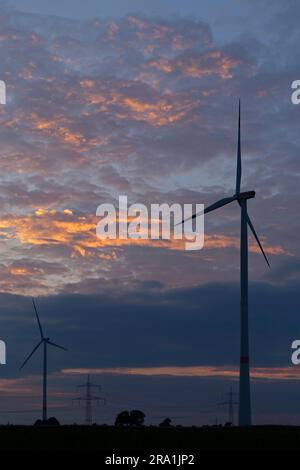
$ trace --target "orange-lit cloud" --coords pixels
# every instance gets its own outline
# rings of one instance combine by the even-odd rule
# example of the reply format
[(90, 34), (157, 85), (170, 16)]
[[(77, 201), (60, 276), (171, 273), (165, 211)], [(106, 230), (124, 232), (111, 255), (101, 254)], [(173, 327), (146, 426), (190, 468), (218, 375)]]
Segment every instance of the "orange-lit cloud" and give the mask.
[[(189, 99), (183, 94), (170, 92), (163, 96), (157, 95), (151, 102), (141, 97), (137, 97), (127, 96), (126, 92), (113, 88), (108, 92), (99, 90), (96, 82), (89, 80), (79, 82), (83, 90), (82, 99), (83, 103), (85, 102), (94, 107), (100, 112), (111, 114), (121, 120), (131, 119), (135, 121), (140, 121), (151, 125), (157, 127), (165, 126), (177, 122), (182, 121), (188, 117), (190, 113), (199, 106), (199, 101), (193, 99)], [(83, 142), (83, 137), (69, 133), (75, 141), (76, 138), (79, 144)], [(64, 132), (59, 128), (55, 130), (64, 137)], [(51, 123), (41, 123), (44, 125), (52, 127)], [(147, 76), (141, 71), (140, 77)], [(42, 125), (37, 121), (36, 126)], [(86, 138), (85, 143), (89, 143)]]
[[(239, 372), (237, 368), (229, 366), (221, 366), (223, 367), (213, 366), (160, 366), (162, 367), (128, 368), (124, 367), (116, 368), (95, 368), (89, 369), (85, 368), (77, 369), (63, 369), (62, 374), (73, 375), (101, 374), (122, 375), (158, 376), (187, 377), (219, 377), (237, 379), (239, 375)], [(251, 371), (251, 376), (253, 379), (272, 380), (300, 380), (300, 369), (295, 366), (291, 367), (280, 367), (252, 368)]]
[[(62, 211), (50, 210), (40, 208), (35, 211), (35, 215), (20, 217), (7, 216), (0, 219), (0, 228), (2, 235), (8, 239), (16, 238), (23, 245), (65, 245), (82, 256), (88, 255), (89, 249), (93, 250), (104, 246), (109, 247), (134, 245), (164, 248), (172, 250), (185, 250), (185, 238), (178, 240), (174, 239), (172, 235), (170, 240), (151, 240), (150, 233), (146, 234), (149, 238), (140, 238), (134, 239), (129, 237), (124, 240), (119, 238), (113, 239), (101, 239), (97, 237), (96, 230), (96, 226), (100, 219), (95, 216), (76, 216), (69, 208)], [(205, 240), (204, 249), (215, 249), (234, 248), (239, 249), (239, 237), (228, 236), (224, 235), (206, 235)], [(265, 252), (275, 255), (280, 255), (286, 253), (282, 246), (272, 246), (265, 244)], [(254, 252), (259, 252), (259, 250), (254, 242), (251, 242), (249, 249)]]
[(32, 385), (30, 385), (26, 379), (27, 378), (14, 378), (10, 379), (6, 378), (1, 378), (0, 381), (0, 393), (4, 395), (15, 396), (22, 394), (25, 395), (32, 395), (33, 390)]
[(181, 73), (184, 75), (200, 79), (206, 76), (215, 75), (219, 76), (220, 78), (224, 80), (232, 78), (234, 69), (239, 65), (239, 60), (229, 56), (219, 50), (214, 50), (205, 53), (196, 57), (189, 57), (182, 59), (173, 60), (165, 58), (161, 58), (149, 61), (146, 67), (154, 68), (166, 74), (169, 74), (176, 71)]
[[(209, 25), (196, 20), (147, 18), (131, 15), (122, 19), (72, 22), (51, 18), (39, 29), (34, 22), (25, 27), (21, 20), (16, 27), (12, 14), (2, 24), (0, 40), (3, 47), (4, 77), (8, 84), (9, 97), (8, 106), (0, 108), (2, 177), (1, 182), (0, 246), (1, 254), (0, 277), (2, 289), (8, 292), (28, 293), (33, 285), (42, 293), (52, 293), (71, 285), (80, 291), (80, 283), (86, 282), (85, 289), (104, 279), (123, 279), (127, 286), (130, 278), (155, 279), (174, 287), (220, 280), (218, 269), (208, 269), (212, 264), (216, 267), (215, 249), (221, 257), (220, 264), (234, 278), (235, 273), (223, 258), (232, 256), (232, 250), (239, 250), (239, 236), (229, 226), (207, 234), (202, 252), (183, 255), (186, 241), (138, 239), (100, 241), (96, 235), (97, 219), (94, 215), (97, 204), (125, 191), (132, 200), (163, 201), (171, 191), (176, 201), (198, 184), (196, 190), (214, 192), (216, 174), (227, 184), (227, 165), (234, 165), (233, 149), (235, 144), (235, 114), (234, 95), (241, 77), (249, 79), (255, 72), (255, 57), (250, 71), (248, 55), (234, 44), (216, 45)], [(296, 251), (286, 236), (277, 237), (279, 224), (273, 232), (270, 219), (266, 224), (267, 230), (262, 240), (265, 251), (279, 259)], [(266, 143), (250, 113), (247, 133), (253, 162), (264, 150)], [(252, 88), (259, 104), (268, 98), (268, 83), (259, 79)], [(211, 179), (200, 174), (207, 164), (212, 166)], [(204, 260), (199, 270), (191, 268), (197, 256)], [(275, 178), (278, 159), (269, 158), (267, 163), (272, 161), (272, 174)], [(251, 253), (259, 251), (250, 234), (249, 245)], [(221, 156), (224, 167), (219, 169), (213, 166)], [(176, 268), (182, 260), (185, 265), (184, 272)], [(263, 204), (273, 206), (272, 197)], [(254, 162), (250, 175), (259, 167)], [(132, 251), (138, 252), (138, 259), (131, 256)], [(166, 274), (167, 264), (172, 275)], [(17, 44), (22, 44), (21, 55)], [(154, 256), (148, 256), (150, 247)], [(217, 193), (224, 190), (218, 186)]]
[(30, 115), (26, 117), (31, 120), (33, 128), (38, 130), (43, 131), (62, 140), (64, 143), (76, 146), (80, 146), (80, 145), (85, 143), (86, 140), (83, 134), (71, 130), (66, 123), (66, 119), (61, 117), (51, 120), (46, 120), (39, 117), (35, 112)]

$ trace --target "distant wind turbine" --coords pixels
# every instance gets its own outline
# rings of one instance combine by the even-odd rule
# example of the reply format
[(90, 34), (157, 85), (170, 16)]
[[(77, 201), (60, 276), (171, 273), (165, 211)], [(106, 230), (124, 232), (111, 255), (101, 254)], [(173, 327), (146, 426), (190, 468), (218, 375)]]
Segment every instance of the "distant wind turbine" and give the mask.
[(249, 346), (248, 341), (249, 337), (248, 330), (248, 231), (248, 225), (252, 233), (268, 266), (270, 265), (253, 225), (247, 213), (247, 200), (255, 197), (255, 191), (240, 192), (242, 171), (241, 152), (240, 112), (241, 108), (239, 100), (238, 125), (237, 161), (236, 182), (236, 188), (233, 196), (222, 199), (207, 207), (201, 212), (195, 214), (190, 218), (182, 222), (183, 223), (188, 220), (193, 219), (200, 215), (206, 214), (235, 201), (237, 201), (241, 209), (241, 226), (240, 249), (240, 296), (241, 300), (240, 307), (240, 365), (239, 388), (239, 426), (251, 426), (251, 408), (250, 387), (249, 364)]
[(47, 422), (47, 346), (49, 345), (66, 351), (67, 349), (61, 346), (50, 341), (50, 337), (45, 337), (43, 331), (40, 320), (38, 314), (34, 298), (32, 298), (32, 301), (37, 320), (41, 338), (41, 341), (37, 345), (32, 351), (23, 363), (19, 370), (21, 370), (37, 350), (43, 343), (43, 399), (42, 418), (43, 422)]

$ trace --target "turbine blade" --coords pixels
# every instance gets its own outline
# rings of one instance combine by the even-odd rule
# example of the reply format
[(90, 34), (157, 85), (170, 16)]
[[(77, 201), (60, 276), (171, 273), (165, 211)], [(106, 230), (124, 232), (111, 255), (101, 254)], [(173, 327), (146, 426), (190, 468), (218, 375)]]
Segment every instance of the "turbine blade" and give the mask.
[(210, 212), (222, 207), (232, 202), (237, 199), (236, 195), (234, 195), (234, 196), (226, 198), (224, 198), (205, 208), (204, 207), (204, 211), (202, 211), (192, 215), (192, 216), (182, 221), (181, 224), (185, 223), (185, 222), (193, 219), (200, 215), (209, 213)]
[(241, 110), (240, 101), (239, 99), (238, 123), (238, 135), (237, 154), (237, 162), (236, 181), (236, 194), (240, 194), (241, 178), (242, 172), (241, 153), (241, 144), (240, 125), (240, 108)]
[(29, 355), (25, 360), (21, 366), (20, 369), (21, 370), (29, 360), (39, 347), (43, 342), (43, 340), (41, 340), (38, 344), (32, 351)]
[(41, 339), (44, 339), (44, 336), (42, 328), (38, 314), (34, 298), (32, 298), (33, 305), (35, 312), (39, 328), (41, 336)]
[(49, 344), (53, 346), (61, 349), (66, 351), (68, 350), (64, 347), (50, 341), (48, 341), (48, 345)]
[(250, 228), (257, 242), (267, 264), (270, 268), (270, 265), (267, 257), (265, 253), (258, 237), (255, 230), (253, 225), (248, 215), (247, 216), (247, 221)]
[(204, 209), (204, 214), (208, 213), (212, 211), (222, 207), (236, 200), (236, 195), (234, 195), (234, 196), (226, 198), (224, 198), (209, 206)]

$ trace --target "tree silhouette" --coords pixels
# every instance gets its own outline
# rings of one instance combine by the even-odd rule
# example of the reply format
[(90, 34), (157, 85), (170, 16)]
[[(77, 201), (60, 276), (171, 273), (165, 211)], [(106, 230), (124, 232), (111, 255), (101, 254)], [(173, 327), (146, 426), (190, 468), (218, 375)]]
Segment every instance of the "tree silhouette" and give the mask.
[(132, 410), (130, 413), (131, 425), (136, 426), (142, 426), (144, 423), (145, 418), (145, 414), (142, 411), (138, 410)]
[(115, 423), (116, 426), (129, 426), (130, 424), (130, 413), (127, 411), (123, 411), (119, 413), (116, 418)]
[(145, 418), (145, 414), (142, 411), (138, 410), (132, 410), (129, 412), (125, 410), (119, 413), (116, 418), (115, 423), (116, 426), (142, 426), (144, 423)]
[(54, 417), (50, 417), (45, 422), (40, 419), (37, 420), (34, 424), (34, 426), (59, 426), (60, 424), (58, 420)]
[(171, 419), (167, 417), (167, 418), (164, 419), (159, 425), (159, 427), (170, 427), (173, 425), (171, 424), (172, 420)]

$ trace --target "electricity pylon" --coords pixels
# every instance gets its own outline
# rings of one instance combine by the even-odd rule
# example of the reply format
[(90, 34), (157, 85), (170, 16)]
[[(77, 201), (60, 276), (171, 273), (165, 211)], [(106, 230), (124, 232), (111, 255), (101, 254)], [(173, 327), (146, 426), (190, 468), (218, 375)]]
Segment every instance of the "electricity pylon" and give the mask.
[(237, 394), (232, 391), (232, 387), (230, 387), (230, 389), (229, 393), (224, 394), (227, 396), (228, 396), (228, 400), (224, 402), (220, 403), (220, 405), (224, 405), (228, 406), (228, 423), (231, 423), (231, 425), (234, 425), (234, 406), (239, 404), (234, 399), (234, 398)]
[(106, 402), (105, 398), (98, 396), (96, 396), (92, 395), (92, 389), (95, 388), (99, 390), (100, 392), (101, 388), (101, 387), (97, 385), (90, 382), (90, 375), (88, 375), (87, 380), (87, 382), (78, 386), (78, 388), (85, 388), (86, 392), (85, 392), (84, 396), (83, 396), (73, 399), (73, 402), (78, 402), (79, 406), (83, 401), (85, 404), (85, 424), (90, 426), (93, 422), (92, 407), (93, 402), (95, 402), (98, 406), (101, 400), (102, 401), (106, 404)]

